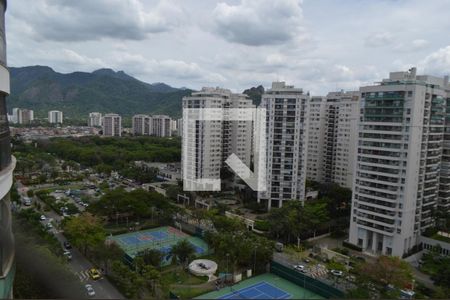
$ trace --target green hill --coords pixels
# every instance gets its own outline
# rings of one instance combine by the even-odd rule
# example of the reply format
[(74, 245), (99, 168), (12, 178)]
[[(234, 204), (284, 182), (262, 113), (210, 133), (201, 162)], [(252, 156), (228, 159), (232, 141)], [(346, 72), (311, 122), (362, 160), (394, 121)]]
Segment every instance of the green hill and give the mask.
[(159, 114), (166, 114), (176, 118), (181, 116), (181, 101), (183, 96), (190, 95), (191, 90), (174, 88), (162, 83), (149, 84), (138, 80), (122, 71), (116, 72), (110, 69), (101, 69), (91, 73), (81, 72), (76, 72), (68, 74), (61, 74), (44, 65), (18, 68), (10, 68), (11, 82), (11, 94), (7, 101), (9, 109), (16, 107), (34, 109), (36, 117), (46, 117), (49, 110), (62, 110), (66, 117), (77, 119), (86, 119), (89, 112), (118, 113), (124, 116), (129, 116), (140, 113)]

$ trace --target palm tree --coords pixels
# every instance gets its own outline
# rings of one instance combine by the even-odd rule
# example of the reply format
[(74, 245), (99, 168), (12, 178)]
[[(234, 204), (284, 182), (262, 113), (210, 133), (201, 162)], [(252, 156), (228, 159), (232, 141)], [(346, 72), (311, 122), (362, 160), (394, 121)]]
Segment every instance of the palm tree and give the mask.
[(189, 259), (193, 257), (195, 253), (195, 249), (194, 246), (185, 239), (180, 241), (171, 248), (170, 254), (175, 258), (176, 258), (179, 263), (186, 265), (189, 260)]

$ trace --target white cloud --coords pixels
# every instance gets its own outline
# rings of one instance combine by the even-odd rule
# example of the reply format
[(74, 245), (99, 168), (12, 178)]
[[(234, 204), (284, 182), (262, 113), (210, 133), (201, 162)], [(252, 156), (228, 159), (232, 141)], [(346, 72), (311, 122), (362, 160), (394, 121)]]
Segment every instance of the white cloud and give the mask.
[(106, 38), (128, 40), (144, 40), (149, 34), (167, 32), (180, 25), (183, 13), (181, 9), (170, 0), (162, 0), (149, 10), (145, 8), (141, 0), (39, 0), (18, 2), (12, 12), (15, 17), (26, 23), (34, 32), (34, 38), (40, 40), (67, 41), (75, 41), (96, 40)]
[(305, 34), (303, 26), (303, 13), (300, 0), (241, 0), (240, 4), (232, 5), (223, 2), (218, 4), (214, 10), (213, 15), (215, 26), (215, 32), (228, 41), (251, 46), (255, 46), (281, 44), (297, 39), (303, 39)]
[(427, 56), (421, 61), (420, 61), (418, 65), (420, 69), (422, 69), (425, 73), (433, 75), (450, 75), (450, 45), (440, 49), (434, 52)]
[(380, 47), (387, 46), (392, 44), (394, 40), (394, 36), (391, 33), (387, 32), (377, 32), (379, 33), (374, 33), (370, 35), (365, 38), (365, 45), (369, 47)]

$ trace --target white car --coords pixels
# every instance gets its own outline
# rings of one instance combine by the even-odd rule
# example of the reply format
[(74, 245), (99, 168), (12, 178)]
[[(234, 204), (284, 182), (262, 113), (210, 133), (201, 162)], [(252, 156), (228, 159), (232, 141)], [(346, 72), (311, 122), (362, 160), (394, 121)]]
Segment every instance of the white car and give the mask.
[(48, 229), (52, 229), (53, 227), (53, 226), (49, 221), (49, 224), (48, 222), (46, 226), (47, 228)]
[(87, 291), (87, 294), (92, 297), (95, 296), (95, 292), (91, 284), (86, 284), (85, 287)]
[(66, 250), (65, 250), (63, 254), (63, 255), (67, 257), (68, 260), (71, 260), (72, 259), (72, 255), (70, 251)]
[(329, 272), (335, 276), (342, 276), (343, 274), (343, 272), (339, 270), (332, 270)]
[(46, 216), (45, 215), (41, 215), (40, 218), (41, 221), (45, 221), (46, 220)]
[(307, 272), (306, 271), (304, 266), (302, 265), (294, 265), (293, 267), (294, 269), (303, 273)]

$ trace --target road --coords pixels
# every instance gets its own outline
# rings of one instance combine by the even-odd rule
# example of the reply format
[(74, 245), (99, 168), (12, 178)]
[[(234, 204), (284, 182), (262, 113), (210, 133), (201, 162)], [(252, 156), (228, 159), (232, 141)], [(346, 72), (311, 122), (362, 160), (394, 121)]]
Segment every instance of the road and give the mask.
[[(90, 283), (92, 285), (96, 294), (94, 297), (88, 297), (86, 293), (86, 298), (103, 299), (126, 299), (106, 278), (101, 278), (100, 280), (94, 281), (88, 276), (88, 270), (94, 266), (76, 249), (72, 248), (70, 251), (72, 255), (72, 260), (68, 264), (71, 270), (80, 280), (83, 285)], [(55, 225), (60, 223), (62, 219), (57, 213), (51, 210), (50, 212), (45, 212), (46, 220), (41, 222), (45, 224), (51, 222)], [(62, 232), (57, 229), (56, 225), (51, 231), (62, 245), (67, 240), (64, 236)], [(28, 188), (18, 181), (17, 183), (18, 191), (21, 196), (26, 196)], [(43, 205), (44, 205), (36, 196), (33, 200)]]

